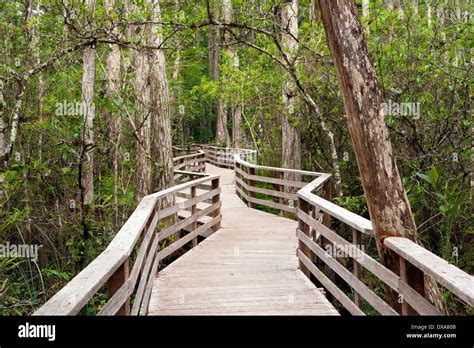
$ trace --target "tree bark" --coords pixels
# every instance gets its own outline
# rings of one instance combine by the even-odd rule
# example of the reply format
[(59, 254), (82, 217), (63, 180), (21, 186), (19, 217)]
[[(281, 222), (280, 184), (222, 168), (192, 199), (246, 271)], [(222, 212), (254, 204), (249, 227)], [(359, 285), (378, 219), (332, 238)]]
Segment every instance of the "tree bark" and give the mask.
[(427, 0), (426, 5), (426, 14), (427, 18), (428, 26), (431, 26), (432, 20), (432, 13), (431, 0)]
[[(232, 128), (232, 147), (239, 148), (242, 144), (241, 122), (242, 116), (242, 111), (240, 101), (240, 95), (241, 94), (237, 93), (231, 97)], [(230, 44), (231, 40), (231, 36), (227, 33), (224, 37), (226, 42), (227, 48), (227, 52), (231, 60), (232, 67), (234, 71), (238, 71), (239, 67), (239, 59), (237, 50), (235, 46)], [(232, 20), (232, 12), (233, 10), (231, 0), (222, 0), (223, 15), (223, 19), (225, 23), (230, 23)]]
[(413, 13), (416, 18), (418, 15), (418, 9), (419, 11), (418, 4), (418, 0), (412, 0), (413, 8)]
[[(291, 79), (288, 79), (283, 86), (283, 102), (282, 129), (282, 168), (300, 169), (301, 165), (301, 155), (300, 136), (297, 127), (300, 118), (298, 108), (299, 100), (295, 84)], [(287, 1), (282, 3), (281, 14), (282, 40), (282, 49), (287, 61), (294, 65), (298, 64), (292, 57), (297, 50), (298, 26), (298, 0)], [(292, 180), (298, 179), (294, 174), (285, 173), (285, 179)]]
[[(119, 204), (118, 199), (118, 189), (120, 173), (120, 148), (122, 124), (121, 115), (110, 111), (107, 116), (107, 123), (109, 126), (109, 140), (112, 145), (112, 164), (114, 176), (114, 199), (115, 215), (116, 225), (119, 221), (118, 208)], [(110, 44), (106, 60), (106, 95), (110, 102), (116, 99), (120, 94), (121, 55), (121, 51), (119, 45)], [(109, 17), (112, 14), (116, 0), (105, 0), (105, 8)], [(117, 26), (115, 26), (111, 33), (118, 38), (120, 34)]]
[[(367, 203), (376, 238), (377, 247), (382, 263), (395, 272), (399, 274), (399, 260), (397, 255), (385, 248), (383, 242), (387, 236), (402, 236), (418, 243), (416, 227), (408, 200), (397, 168), (381, 103), (381, 94), (377, 82), (374, 68), (363, 35), (354, 0), (320, 0), (319, 4), (328, 43), (335, 64), (337, 75), (343, 94), (345, 108), (348, 119), (348, 126), (358, 164)], [(423, 273), (411, 266), (408, 272), (408, 283), (422, 294), (426, 296)], [(400, 305), (394, 292), (387, 288), (387, 298), (392, 307), (400, 311)]]
[[(8, 127), (5, 119), (5, 115), (4, 82), (3, 78), (0, 82), (0, 103), (1, 101), (0, 110), (0, 169), (2, 169), (8, 165), (8, 161), (12, 153), (18, 134), (20, 124), (20, 114), (23, 103), (23, 99), (25, 96), (28, 79), (30, 75), (30, 72), (26, 72), (26, 74), (18, 80), (18, 92), (16, 96), (11, 115), (10, 132), (9, 136), (6, 136), (5, 132)], [(26, 0), (24, 4), (23, 19), (23, 33), (25, 44), (24, 55), (27, 57), (35, 52), (31, 52), (32, 38), (30, 27), (30, 20), (32, 13), (32, 0)]]
[[(212, 79), (219, 83), (220, 79), (220, 49), (221, 37), (220, 39), (221, 32), (218, 26), (209, 26), (208, 39), (209, 70)], [(215, 140), (218, 145), (223, 145), (230, 146), (230, 140), (227, 128), (227, 114), (225, 101), (218, 94), (216, 104), (216, 113), (217, 117), (216, 124), (216, 135)], [(219, 10), (218, 6), (214, 6), (211, 10), (210, 16), (213, 16), (212, 20), (219, 20)]]
[(455, 12), (456, 18), (459, 22), (461, 19), (461, 13), (460, 0), (455, 0)]
[[(38, 19), (33, 28), (32, 35), (32, 46), (34, 59), (37, 66), (41, 65), (40, 54), (40, 39), (39, 22), (41, 18), (39, 15), (42, 1), (38, 0), (36, 4), (36, 8)], [(38, 98), (38, 119), (41, 123), (44, 115), (44, 100), (45, 88), (43, 76), (43, 72), (38, 72), (38, 93), (37, 91)], [(42, 160), (42, 149), (43, 137), (41, 131), (38, 135), (38, 156), (40, 163)]]
[[(159, 46), (150, 53), (149, 58), (150, 69), (151, 105), (151, 121), (152, 133), (151, 154), (152, 160), (155, 165), (155, 169), (153, 177), (155, 178), (154, 187), (158, 191), (173, 186), (173, 158), (171, 128), (171, 117), (168, 81), (166, 73), (166, 63), (163, 48), (161, 48), (162, 42), (161, 26), (156, 25), (155, 29), (150, 37), (150, 46)], [(153, 7), (152, 21), (157, 23), (161, 22), (161, 10), (159, 2), (151, 0)], [(163, 202), (162, 207), (169, 205), (170, 202)]]
[(363, 17), (367, 18), (369, 15), (369, 0), (362, 0), (362, 11)]
[[(134, 62), (135, 68), (135, 103), (136, 113), (135, 118), (136, 132), (135, 136), (137, 140), (136, 147), (136, 151), (135, 182), (136, 186), (135, 193), (135, 205), (137, 205), (143, 197), (151, 193), (151, 160), (150, 155), (151, 141), (150, 137), (151, 119), (150, 111), (151, 105), (151, 101), (149, 79), (149, 66), (147, 52), (142, 48), (135, 52)], [(135, 36), (143, 43), (144, 38), (149, 34), (149, 25), (142, 25), (140, 26), (133, 26)], [(136, 6), (132, 6), (134, 10), (140, 10)]]
[(444, 0), (439, 0), (436, 4), (436, 12), (437, 20), (440, 25), (443, 25), (444, 23), (444, 13), (443, 4)]
[[(93, 126), (95, 115), (95, 109), (93, 100), (94, 96), (94, 90), (96, 63), (96, 50), (94, 45), (85, 48), (83, 54), (82, 98), (81, 104), (84, 115), (84, 125), (82, 137), (83, 148), (82, 152), (81, 167), (82, 171), (81, 176), (81, 195), (83, 206), (87, 207), (92, 204), (94, 192), (93, 182), (94, 148), (94, 133)], [(87, 0), (86, 3), (91, 12), (91, 17), (95, 7), (95, 0)]]
[(3, 169), (4, 165), (5, 156), (6, 148), (5, 132), (6, 128), (6, 123), (4, 119), (5, 108), (4, 89), (4, 84), (2, 79), (0, 82), (0, 169)]

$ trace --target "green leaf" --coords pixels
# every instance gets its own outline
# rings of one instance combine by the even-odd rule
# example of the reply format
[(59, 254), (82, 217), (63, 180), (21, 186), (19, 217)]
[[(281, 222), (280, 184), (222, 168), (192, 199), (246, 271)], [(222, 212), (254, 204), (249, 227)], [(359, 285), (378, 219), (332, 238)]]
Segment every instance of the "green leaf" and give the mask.
[(55, 270), (51, 269), (43, 269), (42, 271), (45, 275), (49, 277), (52, 276), (56, 276), (62, 278), (67, 281), (69, 281), (72, 277), (70, 273)]
[(437, 169), (434, 167), (432, 167), (428, 173), (428, 175), (431, 181), (434, 185), (437, 183), (439, 179), (439, 175)]
[(431, 178), (427, 175), (422, 173), (416, 173), (416, 175), (425, 181), (431, 184), (432, 184)]

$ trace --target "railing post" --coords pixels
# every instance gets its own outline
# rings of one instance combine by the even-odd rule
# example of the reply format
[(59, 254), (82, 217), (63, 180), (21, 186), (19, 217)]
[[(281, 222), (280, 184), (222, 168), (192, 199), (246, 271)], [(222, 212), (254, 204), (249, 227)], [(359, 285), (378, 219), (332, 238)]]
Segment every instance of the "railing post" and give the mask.
[[(400, 279), (400, 280), (407, 283), (408, 283), (407, 276), (406, 262), (404, 258), (401, 256), (399, 256)], [(402, 297), (399, 299), (401, 303), (401, 309), (402, 315), (408, 315), (410, 311), (409, 305), (406, 302), (403, 297), (403, 294), (398, 294)]]
[(209, 149), (205, 146), (203, 146), (204, 155), (206, 159), (206, 161), (209, 161), (208, 150)]
[[(278, 192), (284, 192), (284, 185), (278, 184), (276, 184)], [(278, 200), (280, 205), (285, 205), (285, 200), (283, 197), (279, 197)], [(280, 179), (284, 179), (284, 173), (282, 172), (278, 172), (278, 178)], [(280, 210), (279, 215), (283, 217), (285, 212), (282, 210)]]
[[(310, 238), (310, 227), (302, 219), (298, 218), (298, 228), (305, 234)], [(311, 260), (312, 260), (311, 252), (307, 246), (300, 240), (298, 240), (298, 249), (306, 256)], [(309, 203), (304, 200), (300, 198), (299, 199), (298, 209), (307, 214), (309, 214)], [(310, 279), (310, 273), (308, 269), (304, 265), (300, 260), (299, 263), (299, 269)]]
[[(332, 191), (331, 180), (328, 178), (323, 185), (323, 198), (331, 203), (332, 195)], [(336, 273), (329, 266), (325, 266), (327, 273), (327, 277), (334, 283), (336, 283)], [(331, 227), (331, 215), (326, 212), (323, 212), (323, 225), (330, 229)], [(324, 249), (326, 245), (330, 241), (322, 236), (321, 237), (321, 245)], [(333, 298), (330, 294), (327, 298), (332, 302)]]
[[(352, 236), (353, 244), (357, 247), (359, 248), (361, 244), (361, 232), (357, 230), (354, 228), (352, 228)], [(362, 276), (362, 267), (357, 261), (353, 259), (354, 269), (354, 274), (358, 280), (361, 280)], [(359, 294), (359, 293), (355, 292), (354, 299), (355, 304), (361, 309), (363, 305), (362, 298)]]
[[(329, 178), (324, 184), (323, 187), (323, 195), (324, 199), (330, 202), (332, 198), (331, 186), (331, 182)], [(330, 228), (331, 222), (331, 217), (327, 212), (323, 212), (323, 223), (326, 227)]]
[[(242, 178), (240, 174), (237, 170), (234, 170), (236, 180), (235, 184), (236, 188), (236, 193), (238, 197), (242, 200), (242, 197), (240, 193), (237, 188), (238, 188), (241, 190), (243, 190), (243, 188), (237, 180), (238, 179), (242, 180)], [(235, 163), (234, 165), (236, 169), (241, 169), (240, 163), (236, 162)]]
[[(247, 173), (250, 177), (250, 175), (255, 175), (255, 169), (252, 167), (247, 167)], [(248, 185), (251, 189), (251, 187), (255, 187), (255, 181), (248, 179)], [(248, 190), (250, 200), (251, 198), (255, 198), (255, 192)], [(255, 208), (255, 203), (254, 203), (249, 200), (248, 202), (248, 206), (251, 208)]]
[[(401, 255), (397, 254), (399, 261), (399, 269), (400, 281), (401, 281), (407, 284), (421, 295), (426, 298), (428, 298), (425, 291), (426, 287), (425, 283), (427, 280), (423, 271), (418, 268), (405, 259)], [(401, 315), (414, 315), (418, 314), (405, 300), (402, 294), (399, 293), (399, 298), (398, 300), (401, 305)], [(421, 287), (419, 282), (413, 282), (419, 279), (421, 280)]]
[[(124, 262), (114, 273), (107, 282), (107, 295), (108, 299), (112, 298), (112, 297), (121, 287), (129, 277), (129, 259), (127, 258)], [(117, 312), (116, 315), (130, 315), (130, 299), (129, 298), (123, 305)]]
[[(197, 210), (196, 204), (193, 204), (191, 207), (191, 215), (192, 217), (196, 214)], [(194, 187), (191, 187), (191, 199), (195, 198), (196, 196), (196, 186), (192, 186)], [(192, 247), (195, 247), (197, 244), (197, 235), (192, 241)], [(195, 230), (197, 226), (197, 222), (193, 222), (191, 226), (192, 231), (194, 231)]]
[[(219, 187), (219, 178), (215, 178), (217, 179), (213, 179), (211, 184), (212, 186), (212, 190), (220, 188)], [(217, 194), (212, 197), (212, 204), (214, 204), (220, 202), (220, 194)], [(212, 216), (214, 218), (215, 218), (221, 215), (220, 208), (217, 208), (217, 209), (213, 211)], [(213, 232), (215, 232), (220, 229), (220, 222), (218, 223), (212, 227)]]

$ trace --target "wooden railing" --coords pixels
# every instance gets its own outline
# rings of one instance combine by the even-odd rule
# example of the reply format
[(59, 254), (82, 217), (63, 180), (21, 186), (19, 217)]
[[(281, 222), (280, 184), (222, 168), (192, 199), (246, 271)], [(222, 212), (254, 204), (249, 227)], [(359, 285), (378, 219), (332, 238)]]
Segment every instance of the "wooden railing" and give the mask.
[[(198, 236), (204, 237), (220, 228), (221, 215), (220, 210), (221, 204), (220, 197), (219, 176), (176, 170), (176, 175), (187, 176), (193, 180), (144, 197), (130, 217), (105, 250), (35, 313), (35, 315), (74, 315), (80, 312), (90, 299), (105, 286), (108, 301), (100, 310), (99, 315), (112, 315), (119, 314), (146, 315), (153, 283), (161, 261), (189, 243), (191, 247), (196, 245)], [(160, 208), (165, 201), (172, 202), (170, 206)], [(182, 194), (190, 191), (189, 198), (182, 199)], [(198, 210), (197, 204), (205, 206)], [(181, 236), (182, 230), (189, 231)], [(165, 240), (169, 245), (163, 247)], [(175, 218), (181, 215), (180, 219)]]
[(233, 169), (234, 167), (234, 156), (239, 155), (243, 160), (252, 162), (256, 164), (257, 158), (257, 151), (249, 149), (228, 148), (205, 145), (199, 145), (201, 150), (205, 152), (207, 161), (212, 164), (221, 167)]
[[(173, 158), (174, 170), (179, 170), (191, 172), (197, 172), (201, 173), (205, 171), (206, 155), (204, 151), (198, 150), (197, 153), (185, 155)], [(180, 178), (183, 175), (175, 173), (175, 180)]]
[(298, 170), (264, 166), (251, 163), (244, 159), (239, 154), (234, 155), (235, 169), (235, 178), (236, 194), (247, 203), (249, 207), (255, 208), (257, 204), (278, 210), (281, 216), (285, 212), (296, 214), (297, 210), (298, 202), (297, 190), (307, 185), (307, 183), (315, 178), (322, 182), (322, 195), (330, 199), (331, 193), (330, 182), (326, 180), (331, 175), (322, 173)]
[[(352, 315), (364, 315), (368, 312), (374, 314), (370, 307), (382, 315), (414, 314), (431, 315), (442, 314), (432, 303), (408, 284), (406, 271), (410, 265), (411, 271), (419, 271), (436, 281), (470, 306), (474, 304), (474, 277), (468, 274), (406, 238), (392, 237), (384, 239), (384, 245), (399, 256), (401, 274), (396, 274), (377, 261), (377, 254), (370, 256), (363, 243), (365, 239), (373, 238), (372, 222), (331, 202), (331, 186), (329, 174), (262, 166), (248, 162), (239, 155), (234, 155), (236, 194), (251, 207), (255, 208), (260, 205), (295, 214), (298, 220), (297, 236), (298, 240), (297, 256), (303, 273), (327, 291), (334, 302), (339, 302)], [(397, 293), (401, 309), (401, 314), (387, 303), (384, 291), (380, 291), (381, 282)], [(350, 242), (332, 229), (335, 224), (340, 232), (346, 226), (353, 238)], [(368, 272), (380, 280), (377, 289), (370, 288)], [(255, 194), (262, 194), (259, 199)], [(308, 183), (307, 178), (313, 180)]]
[[(396, 274), (377, 261), (377, 256), (371, 256), (364, 248), (363, 240), (366, 236), (370, 238), (373, 234), (372, 224), (369, 220), (346, 210), (317, 195), (317, 192), (324, 184), (322, 179), (318, 178), (298, 191), (299, 204), (297, 209), (298, 223), (297, 235), (299, 240), (298, 255), (301, 270), (308, 276), (312, 275), (334, 298), (353, 315), (364, 315), (369, 307), (364, 305), (364, 300), (377, 312), (383, 315), (413, 314), (430, 315), (440, 315), (438, 309), (420, 293), (408, 284), (406, 271), (410, 265), (411, 272), (420, 271), (425, 275), (424, 280), (427, 276), (436, 281), (470, 306), (474, 306), (474, 277), (466, 273), (408, 239), (399, 237), (389, 237), (384, 239), (384, 245), (399, 256), (400, 274)], [(377, 291), (369, 286), (367, 273), (370, 273), (399, 295), (397, 302), (401, 304), (401, 314), (388, 304), (383, 291)], [(324, 214), (349, 227), (352, 232), (352, 242), (348, 241), (332, 229), (329, 219), (325, 221), (316, 217)], [(341, 280), (336, 280), (335, 274), (339, 276)], [(349, 298), (348, 293), (354, 295)]]

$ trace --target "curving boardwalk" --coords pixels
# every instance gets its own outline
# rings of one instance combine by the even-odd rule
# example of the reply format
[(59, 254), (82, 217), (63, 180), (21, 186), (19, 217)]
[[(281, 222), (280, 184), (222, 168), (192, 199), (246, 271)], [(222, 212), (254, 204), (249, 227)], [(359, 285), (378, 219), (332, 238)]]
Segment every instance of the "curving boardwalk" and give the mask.
[(296, 255), (297, 239), (295, 232), (298, 223), (292, 220), (249, 208), (236, 196), (234, 184), (234, 170), (219, 168), (207, 163), (206, 172), (220, 175), (222, 209), (222, 218), (221, 229), (179, 258), (161, 271), (155, 279), (148, 309), (148, 315), (339, 315), (337, 311), (321, 292), (309, 280), (298, 268), (298, 260)]

